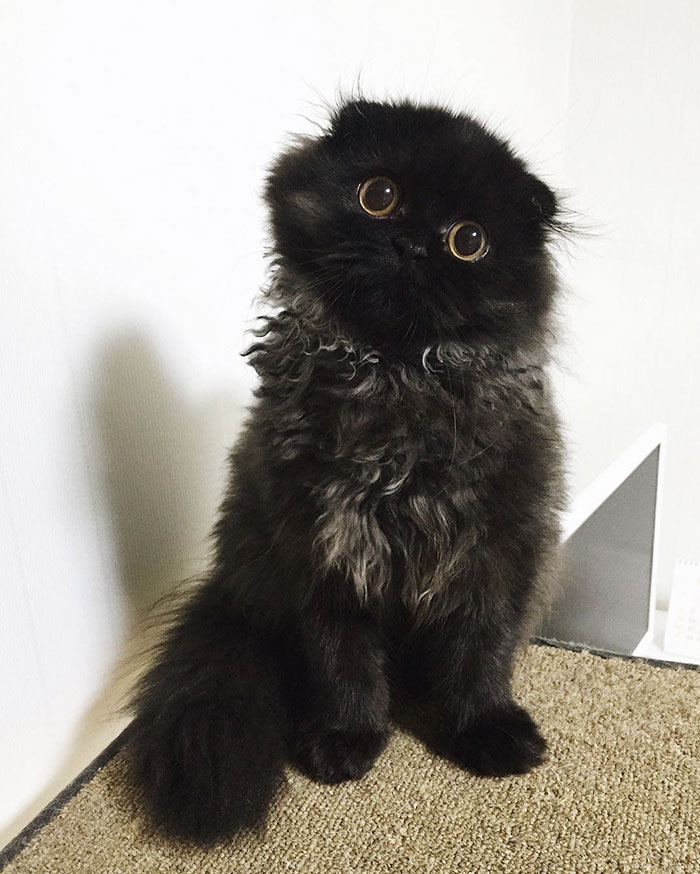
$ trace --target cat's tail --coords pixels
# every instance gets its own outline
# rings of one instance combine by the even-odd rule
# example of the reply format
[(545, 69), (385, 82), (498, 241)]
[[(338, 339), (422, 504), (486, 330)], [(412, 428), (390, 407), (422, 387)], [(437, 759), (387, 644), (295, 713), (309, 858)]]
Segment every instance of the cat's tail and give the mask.
[(285, 761), (285, 725), (276, 660), (270, 639), (260, 635), (248, 620), (233, 613), (208, 585), (189, 600), (160, 646), (154, 664), (140, 682), (132, 702), (135, 713), (129, 744), (131, 775), (143, 807), (161, 831), (173, 837), (210, 844), (263, 821), (282, 780)]

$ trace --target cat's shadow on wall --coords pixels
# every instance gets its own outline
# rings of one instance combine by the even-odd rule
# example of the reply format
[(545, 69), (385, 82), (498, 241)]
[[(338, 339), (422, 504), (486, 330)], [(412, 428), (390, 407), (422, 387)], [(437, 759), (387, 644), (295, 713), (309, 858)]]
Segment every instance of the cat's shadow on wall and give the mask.
[(99, 499), (110, 530), (108, 538), (131, 619), (138, 621), (156, 600), (183, 579), (204, 569), (207, 557), (207, 538), (223, 485), (225, 448), (233, 442), (242, 420), (245, 391), (234, 386), (225, 395), (200, 399), (193, 395), (187, 396), (170, 373), (152, 343), (143, 333), (133, 332), (111, 338), (104, 347), (99, 360), (92, 404), (93, 434), (98, 448), (99, 468), (97, 475)]

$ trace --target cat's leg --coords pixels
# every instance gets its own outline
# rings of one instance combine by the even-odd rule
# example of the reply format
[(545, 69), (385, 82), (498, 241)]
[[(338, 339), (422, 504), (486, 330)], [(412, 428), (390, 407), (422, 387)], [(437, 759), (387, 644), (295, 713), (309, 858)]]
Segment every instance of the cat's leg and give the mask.
[(362, 777), (370, 768), (387, 740), (389, 716), (389, 690), (385, 667), (385, 657), (379, 628), (374, 618), (354, 605), (331, 605), (316, 598), (306, 605), (299, 621), (299, 636), (304, 658), (304, 675), (296, 685), (302, 687), (296, 730), (295, 746), (297, 763), (311, 776), (325, 784)]
[(426, 678), (439, 708), (441, 741), (450, 756), (477, 774), (495, 776), (525, 773), (542, 762), (546, 749), (546, 744), (535, 723), (526, 710), (514, 701), (510, 687), (513, 658), (517, 642), (515, 617), (474, 617), (463, 611), (456, 611), (449, 616), (428, 624), (422, 628), (418, 642)]

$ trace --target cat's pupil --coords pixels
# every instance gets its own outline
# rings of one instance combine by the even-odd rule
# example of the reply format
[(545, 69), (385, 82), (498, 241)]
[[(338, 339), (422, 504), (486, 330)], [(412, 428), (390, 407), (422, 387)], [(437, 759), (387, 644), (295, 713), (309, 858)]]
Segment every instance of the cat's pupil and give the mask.
[(458, 253), (466, 257), (472, 256), (479, 252), (483, 244), (483, 237), (479, 228), (475, 225), (471, 225), (467, 224), (459, 229), (454, 236), (454, 246)]
[(365, 201), (370, 208), (376, 211), (382, 211), (392, 204), (394, 197), (394, 191), (393, 184), (388, 180), (377, 180), (368, 186), (365, 192)]

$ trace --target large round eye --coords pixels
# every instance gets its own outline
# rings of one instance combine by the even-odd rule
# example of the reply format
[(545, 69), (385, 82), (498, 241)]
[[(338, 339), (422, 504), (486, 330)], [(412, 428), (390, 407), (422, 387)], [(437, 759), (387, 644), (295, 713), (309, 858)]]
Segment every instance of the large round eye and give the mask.
[(448, 247), (452, 255), (464, 261), (477, 261), (487, 253), (489, 246), (485, 231), (478, 223), (471, 221), (459, 221), (451, 226), (448, 232), (447, 241)]
[(369, 179), (362, 183), (358, 190), (359, 203), (365, 212), (374, 217), (382, 218), (387, 216), (395, 210), (400, 200), (400, 191), (398, 185), (387, 177), (377, 176)]

